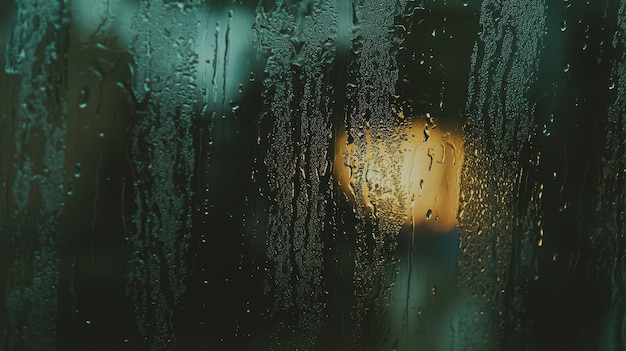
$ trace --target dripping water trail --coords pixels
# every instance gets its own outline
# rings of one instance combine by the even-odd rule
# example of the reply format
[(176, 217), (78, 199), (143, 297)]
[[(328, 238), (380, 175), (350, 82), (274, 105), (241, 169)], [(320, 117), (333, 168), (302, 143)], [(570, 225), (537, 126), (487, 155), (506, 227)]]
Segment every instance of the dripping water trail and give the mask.
[(414, 244), (415, 232), (415, 216), (412, 208), (411, 215), (411, 231), (409, 239), (408, 252), (407, 256), (408, 258), (407, 269), (408, 267), (407, 283), (405, 303), (404, 322), (407, 350), (409, 345), (409, 308), (411, 283), (412, 273), (413, 248)]
[(229, 54), (229, 45), (230, 37), (229, 39), (230, 34), (233, 14), (232, 9), (228, 14), (228, 19), (226, 31), (225, 36), (225, 45), (223, 62), (222, 81), (223, 79), (222, 86), (222, 94), (223, 92), (222, 101), (222, 106), (224, 106), (226, 98), (227, 67)]
[[(205, 69), (207, 70), (203, 70), (203, 75), (202, 86), (207, 88), (203, 90), (204, 105), (205, 107), (209, 100), (209, 90), (208, 85), (209, 77), (209, 68)], [(210, 44), (208, 40), (209, 32), (209, 25), (208, 22), (204, 30), (201, 43), (203, 50), (208, 45), (207, 52), (210, 47)], [(207, 58), (204, 62), (208, 65), (212, 63), (211, 59)]]
[(217, 87), (216, 83), (217, 69), (217, 62), (219, 46), (220, 21), (216, 21), (215, 36), (215, 46), (212, 64), (213, 73), (211, 82), (213, 90), (213, 102), (215, 105), (215, 103), (217, 99)]

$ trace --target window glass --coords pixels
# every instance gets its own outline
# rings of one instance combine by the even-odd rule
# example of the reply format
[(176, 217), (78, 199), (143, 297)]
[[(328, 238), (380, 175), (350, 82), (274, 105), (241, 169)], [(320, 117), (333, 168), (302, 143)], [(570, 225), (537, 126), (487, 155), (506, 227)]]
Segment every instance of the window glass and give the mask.
[(515, 0), (261, 0), (257, 1), (195, 0), (19, 0), (0, 2), (0, 329), (0, 349), (227, 350), (415, 350), (620, 350), (626, 348), (626, 242), (624, 237), (626, 201), (626, 0), (573, 1)]

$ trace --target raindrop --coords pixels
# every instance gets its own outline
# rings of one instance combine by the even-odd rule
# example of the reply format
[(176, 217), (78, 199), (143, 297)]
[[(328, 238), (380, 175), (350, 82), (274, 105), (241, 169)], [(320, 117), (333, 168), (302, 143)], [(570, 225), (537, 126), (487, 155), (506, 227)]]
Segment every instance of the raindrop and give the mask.
[(608, 87), (609, 90), (613, 90), (615, 87), (615, 83), (612, 81), (611, 81)]
[(101, 132), (97, 135), (101, 138), (104, 138), (105, 137), (105, 133), (103, 132)]
[(74, 177), (76, 178), (79, 178), (81, 175), (81, 165), (80, 163), (76, 163), (76, 168), (74, 173)]
[(80, 90), (79, 99), (79, 108), (83, 109), (87, 107), (89, 95), (89, 91), (87, 87), (85, 87)]
[(424, 135), (424, 142), (427, 142), (429, 139), (431, 135), (430, 131), (429, 130), (428, 126), (426, 126), (423, 133)]
[(434, 296), (435, 295), (437, 291), (437, 287), (438, 286), (434, 285), (433, 286), (431, 289), (431, 292)]
[(549, 122), (552, 123), (554, 122), (555, 118), (554, 119), (554, 114), (550, 114), (548, 118)]
[(230, 104), (231, 110), (235, 114), (240, 107), (239, 103), (235, 102), (231, 102)]
[(587, 43), (585, 43), (584, 45), (583, 43), (582, 50), (585, 51), (586, 51), (588, 47)]
[(90, 320), (86, 320), (85, 323), (85, 324), (90, 325), (91, 325), (92, 322)]
[(432, 216), (432, 210), (430, 209), (429, 208), (426, 214), (426, 220), (430, 220)]
[(463, 7), (465, 7), (469, 6), (469, 5), (468, 1), (463, 1), (462, 3)]
[(551, 135), (551, 134), (546, 125), (544, 125), (543, 132), (542, 130), (543, 135), (547, 137)]
[(417, 310), (417, 314), (420, 315), (422, 315), (423, 311), (423, 310), (420, 306)]
[(144, 83), (143, 87), (146, 92), (150, 92), (151, 90), (151, 80), (148, 78), (146, 78), (144, 82)]
[(565, 73), (569, 72), (571, 67), (569, 63), (566, 63), (563, 67), (563, 72)]
[(563, 21), (561, 21), (560, 25), (560, 29), (562, 32), (566, 31), (567, 27), (567, 23), (564, 19)]

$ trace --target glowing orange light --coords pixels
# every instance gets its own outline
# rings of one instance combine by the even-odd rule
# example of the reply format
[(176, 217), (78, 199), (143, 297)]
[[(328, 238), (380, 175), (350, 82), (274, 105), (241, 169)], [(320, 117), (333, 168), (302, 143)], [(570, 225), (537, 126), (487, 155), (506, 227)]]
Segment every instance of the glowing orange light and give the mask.
[[(401, 150), (390, 150), (390, 143), (371, 137), (369, 128), (365, 128), (363, 135), (355, 136), (364, 140), (365, 150), (355, 151), (355, 143), (348, 144), (346, 128), (339, 128), (335, 156), (334, 176), (347, 198), (357, 206), (363, 206), (365, 213), (371, 214), (377, 212), (376, 207), (385, 206), (383, 213), (403, 212), (405, 225), (416, 227), (423, 225), (434, 231), (448, 231), (456, 225), (459, 205), (460, 175), (463, 159), (463, 147), (462, 140), (458, 132), (435, 125), (432, 118), (427, 115), (409, 122), (405, 122), (396, 129), (396, 134), (391, 138), (399, 138), (396, 144)], [(356, 186), (362, 190), (359, 195), (355, 190)], [(399, 112), (398, 116), (401, 120), (405, 117)], [(400, 169), (399, 174), (390, 170)], [(353, 184), (357, 180), (361, 184)], [(360, 172), (360, 177), (355, 175)]]

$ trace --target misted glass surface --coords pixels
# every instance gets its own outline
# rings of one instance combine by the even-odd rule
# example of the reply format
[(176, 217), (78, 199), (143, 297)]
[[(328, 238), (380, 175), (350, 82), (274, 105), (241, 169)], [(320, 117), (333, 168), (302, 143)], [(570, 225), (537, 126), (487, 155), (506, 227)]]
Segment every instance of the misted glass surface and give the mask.
[(0, 264), (0, 350), (625, 350), (626, 342), (626, 0), (339, 0), (180, 1), (168, 0), (4, 0), (0, 2)]

